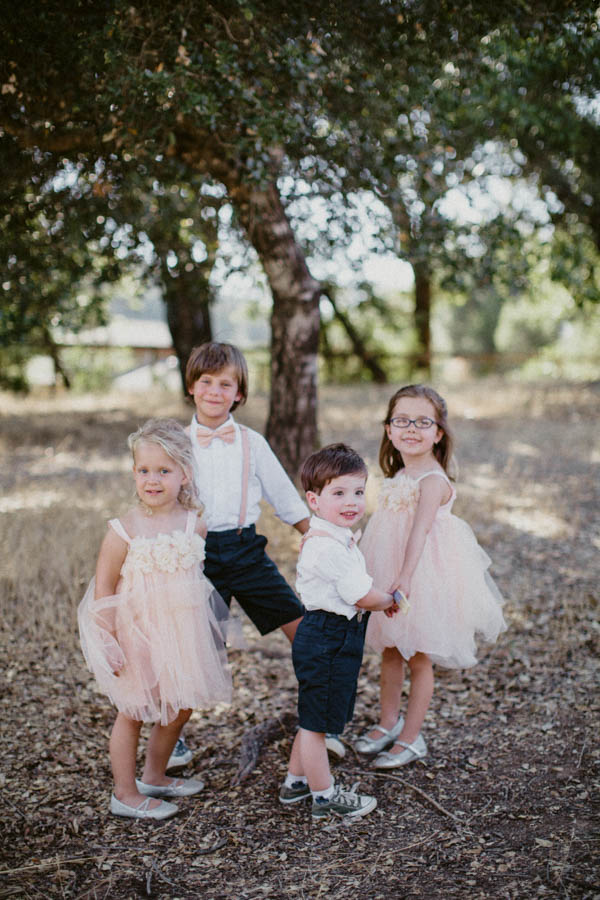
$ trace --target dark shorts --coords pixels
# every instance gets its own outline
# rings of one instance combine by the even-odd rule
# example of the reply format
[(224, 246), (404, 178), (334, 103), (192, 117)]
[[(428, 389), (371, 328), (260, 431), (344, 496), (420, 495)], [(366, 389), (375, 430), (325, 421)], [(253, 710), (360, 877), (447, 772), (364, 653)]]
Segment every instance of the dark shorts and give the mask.
[(235, 529), (222, 532), (207, 532), (204, 573), (229, 606), (233, 596), (263, 636), (266, 634), (302, 616), (304, 611), (302, 605), (271, 559), (265, 554), (266, 537), (256, 534), (255, 525), (240, 530)]
[(365, 615), (359, 623), (357, 616), (350, 620), (343, 616), (323, 611), (307, 611), (297, 629), (292, 648), (293, 663), (299, 686), (298, 701), (298, 714), (300, 727), (313, 732), (341, 733), (353, 715), (357, 684), (362, 659), (367, 619)]

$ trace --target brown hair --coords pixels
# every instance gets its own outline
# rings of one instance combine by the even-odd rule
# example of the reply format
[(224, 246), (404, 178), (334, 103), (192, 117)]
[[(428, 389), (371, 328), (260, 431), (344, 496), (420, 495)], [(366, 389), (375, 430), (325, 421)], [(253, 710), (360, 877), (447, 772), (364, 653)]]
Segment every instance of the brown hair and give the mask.
[(232, 404), (231, 410), (235, 410), (240, 405), (245, 404), (248, 394), (248, 371), (246, 361), (241, 351), (230, 343), (208, 342), (193, 348), (187, 362), (186, 369), (186, 387), (188, 391), (192, 390), (195, 383), (204, 373), (217, 373), (230, 365), (234, 369), (239, 391), (242, 395), (240, 400), (236, 401)]
[(186, 483), (181, 486), (177, 499), (185, 509), (197, 509), (202, 507), (198, 492), (196, 474), (196, 464), (191, 442), (183, 427), (173, 418), (154, 418), (147, 421), (128, 437), (128, 445), (131, 450), (135, 462), (136, 448), (141, 444), (153, 443), (161, 447), (172, 460), (181, 467), (187, 479)]
[(363, 473), (367, 476), (368, 471), (364, 460), (350, 447), (342, 443), (328, 445), (310, 455), (303, 463), (300, 474), (302, 484), (305, 491), (312, 491), (317, 494), (330, 482), (335, 478), (350, 474)]
[(403, 397), (423, 398), (428, 400), (435, 409), (437, 426), (443, 431), (442, 438), (433, 446), (433, 454), (447, 474), (452, 455), (454, 440), (448, 422), (448, 415), (446, 402), (434, 389), (425, 385), (418, 384), (403, 386), (393, 395), (389, 402), (386, 416), (383, 423), (384, 431), (380, 447), (379, 456), (380, 466), (386, 478), (393, 477), (404, 465), (401, 455), (393, 445), (384, 426), (389, 425), (397, 401)]

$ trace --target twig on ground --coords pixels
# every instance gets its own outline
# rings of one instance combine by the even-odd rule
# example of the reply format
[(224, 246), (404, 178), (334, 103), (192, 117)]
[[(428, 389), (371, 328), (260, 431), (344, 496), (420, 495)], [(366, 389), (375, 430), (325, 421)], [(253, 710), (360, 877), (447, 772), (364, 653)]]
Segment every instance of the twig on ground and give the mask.
[(215, 852), (225, 846), (228, 842), (227, 836), (223, 837), (218, 837), (216, 841), (209, 848), (203, 849), (196, 848), (194, 852), (198, 855), (206, 855)]
[(152, 860), (148, 860), (148, 863), (153, 871), (154, 871), (159, 878), (179, 890), (181, 890), (181, 886), (171, 880), (161, 872), (156, 863)]
[(242, 781), (251, 773), (257, 764), (260, 751), (264, 743), (272, 741), (280, 732), (285, 733), (285, 722), (278, 718), (271, 718), (252, 728), (243, 735), (239, 758), (238, 770), (231, 782), (232, 786), (238, 785)]
[(77, 857), (71, 858), (61, 859), (57, 856), (56, 858), (49, 859), (36, 864), (32, 864), (12, 869), (0, 870), (0, 876), (4, 875), (11, 876), (24, 873), (29, 871), (34, 872), (40, 871), (47, 868), (58, 867), (69, 865), (76, 865), (91, 861), (99, 861), (100, 857), (96, 856)]
[(441, 833), (443, 829), (439, 829), (427, 837), (414, 842), (408, 845), (401, 847), (395, 848), (393, 852), (397, 853), (406, 851), (430, 842), (439, 834)]
[(360, 772), (356, 772), (350, 773), (364, 778), (366, 774), (372, 776), (394, 780), (413, 791), (419, 795), (444, 815), (452, 819), (460, 825), (465, 825), (465, 822), (446, 809), (429, 795), (421, 789), (398, 776), (390, 775), (386, 773), (374, 772), (365, 773), (364, 771)]

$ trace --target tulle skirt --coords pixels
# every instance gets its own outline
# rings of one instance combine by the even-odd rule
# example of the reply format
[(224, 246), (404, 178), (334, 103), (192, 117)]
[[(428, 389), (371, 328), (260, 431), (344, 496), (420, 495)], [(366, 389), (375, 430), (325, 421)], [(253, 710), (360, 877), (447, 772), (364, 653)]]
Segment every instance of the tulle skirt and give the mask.
[(137, 577), (112, 596), (94, 600), (95, 580), (91, 582), (78, 609), (79, 629), (83, 653), (101, 691), (105, 693), (120, 712), (137, 721), (168, 723), (183, 709), (208, 708), (231, 699), (231, 676), (227, 661), (225, 645), (229, 620), (227, 606), (205, 577), (179, 578), (174, 585), (172, 575), (159, 576), (154, 573), (151, 578)]
[[(367, 645), (380, 652), (387, 647), (396, 647), (407, 661), (417, 652), (424, 652), (437, 664), (450, 668), (470, 667), (477, 662), (477, 640), (493, 643), (506, 627), (502, 612), (502, 597), (488, 571), (491, 560), (478, 543), (470, 526), (460, 518), (448, 513), (437, 517), (427, 537), (421, 557), (413, 574), (407, 614), (398, 613), (390, 619), (381, 612), (371, 613), (366, 634)], [(361, 548), (376, 586), (385, 591), (396, 585), (411, 521), (399, 522), (398, 514), (377, 513), (370, 520), (361, 543)]]

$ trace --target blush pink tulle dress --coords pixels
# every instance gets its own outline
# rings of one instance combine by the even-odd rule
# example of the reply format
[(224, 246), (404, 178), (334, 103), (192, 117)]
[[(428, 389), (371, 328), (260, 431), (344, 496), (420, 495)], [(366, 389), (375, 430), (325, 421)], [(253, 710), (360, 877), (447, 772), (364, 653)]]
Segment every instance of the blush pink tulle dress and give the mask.
[[(95, 578), (91, 582), (78, 609), (81, 646), (87, 663), (99, 686), (120, 712), (137, 721), (168, 723), (183, 709), (206, 708), (231, 699), (231, 676), (227, 662), (224, 639), (228, 610), (222, 599), (202, 573), (201, 564), (204, 558), (204, 539), (195, 532), (197, 512), (189, 510), (185, 529), (150, 537), (129, 537), (118, 519), (110, 520), (109, 525), (129, 545), (115, 595), (94, 600)], [(118, 676), (113, 673), (122, 664)]]
[(451, 512), (456, 495), (454, 488), (444, 473), (434, 470), (414, 479), (403, 468), (392, 478), (384, 480), (377, 509), (369, 521), (360, 545), (376, 587), (386, 590), (396, 586), (420, 494), (420, 481), (431, 473), (443, 478), (453, 491), (449, 501), (439, 508), (412, 578), (408, 614), (398, 613), (389, 619), (383, 612), (371, 612), (365, 640), (371, 648), (380, 651), (387, 647), (396, 647), (406, 661), (419, 651), (427, 654), (433, 662), (448, 668), (470, 667), (476, 663), (476, 636), (486, 642), (494, 642), (506, 626), (502, 613), (502, 598), (488, 571), (491, 560), (478, 543), (470, 526)]

